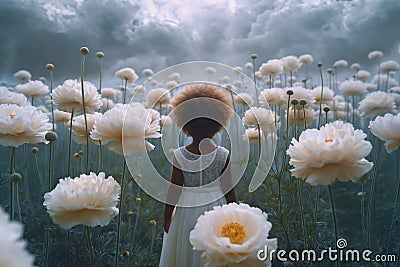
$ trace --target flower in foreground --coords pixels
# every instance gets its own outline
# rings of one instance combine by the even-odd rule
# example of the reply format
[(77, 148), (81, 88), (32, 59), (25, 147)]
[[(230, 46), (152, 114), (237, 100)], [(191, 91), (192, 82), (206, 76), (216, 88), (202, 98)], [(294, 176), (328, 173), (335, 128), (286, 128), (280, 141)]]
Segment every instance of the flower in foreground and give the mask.
[(100, 117), (96, 119), (91, 134), (91, 139), (95, 140), (99, 140), (104, 144), (111, 142), (108, 148), (118, 154), (130, 155), (131, 154), (138, 150), (145, 151), (149, 151), (154, 149), (154, 145), (144, 139), (149, 138), (158, 138), (162, 135), (158, 132), (160, 129), (160, 114), (156, 111), (152, 109), (146, 109), (140, 104), (116, 104), (115, 107), (107, 111)]
[(49, 93), (48, 86), (44, 84), (43, 83), (42, 81), (38, 80), (36, 81), (30, 81), (26, 83), (22, 84), (16, 86), (16, 92), (24, 94), (27, 97), (40, 97), (45, 94)]
[(373, 163), (366, 160), (365, 157), (372, 151), (372, 144), (364, 139), (368, 136), (361, 130), (354, 130), (352, 124), (341, 121), (335, 121), (324, 126), (320, 130), (314, 129), (308, 129), (302, 132), (298, 141), (293, 138), (290, 146), (286, 152), (290, 157), (289, 163), (294, 167), (291, 171), (293, 176), (305, 180), (312, 185), (328, 185), (334, 182), (336, 179), (343, 182), (351, 180), (355, 181), (372, 169)]
[(395, 113), (396, 109), (394, 98), (390, 94), (380, 91), (376, 91), (378, 92), (373, 92), (369, 94), (360, 102), (360, 106), (359, 109), (361, 113), (361, 117), (375, 117), (378, 115), (383, 115), (387, 113)]
[[(277, 248), (277, 240), (268, 238), (272, 225), (268, 220), (267, 214), (255, 207), (251, 207), (247, 204), (241, 203), (232, 203), (219, 206), (217, 206), (199, 217), (194, 228), (190, 233), (189, 239), (195, 250), (203, 251), (202, 258), (205, 266), (254, 266), (247, 263), (255, 263), (257, 260), (257, 252), (267, 247), (269, 251), (273, 250)], [(270, 262), (258, 262), (264, 265), (270, 265)]]
[(50, 130), (52, 126), (47, 115), (43, 113), (33, 106), (23, 106), (21, 107), (14, 104), (2, 104), (0, 107), (0, 145), (18, 147), (25, 143), (32, 143), (45, 142), (45, 133)]
[(384, 116), (378, 116), (375, 120), (370, 122), (369, 127), (373, 135), (386, 142), (385, 143), (385, 147), (388, 153), (390, 153), (398, 149), (400, 145), (400, 114), (395, 115), (391, 114), (387, 114)]
[(92, 172), (88, 175), (82, 174), (78, 177), (72, 179), (68, 177), (60, 180), (54, 190), (45, 194), (43, 206), (46, 206), (48, 213), (55, 223), (59, 224), (63, 228), (68, 229), (76, 225), (82, 224), (88, 226), (94, 227), (99, 225), (104, 226), (109, 224), (111, 219), (117, 215), (119, 211), (117, 206), (121, 189), (119, 184), (110, 176), (105, 179), (105, 173), (101, 172), (97, 175)]
[(26, 242), (22, 238), (23, 233), (22, 224), (15, 222), (10, 222), (8, 216), (0, 207), (0, 266), (24, 267), (28, 267), (33, 266), (34, 258), (27, 252), (26, 247)]
[[(76, 80), (66, 80), (62, 85), (58, 86), (52, 91), (52, 95), (54, 103), (58, 105), (59, 110), (71, 113), (72, 109), (76, 115), (83, 112), (81, 83)], [(101, 98), (97, 91), (97, 88), (91, 83), (87, 81), (84, 81), (85, 108), (87, 113), (92, 113), (102, 105)]]

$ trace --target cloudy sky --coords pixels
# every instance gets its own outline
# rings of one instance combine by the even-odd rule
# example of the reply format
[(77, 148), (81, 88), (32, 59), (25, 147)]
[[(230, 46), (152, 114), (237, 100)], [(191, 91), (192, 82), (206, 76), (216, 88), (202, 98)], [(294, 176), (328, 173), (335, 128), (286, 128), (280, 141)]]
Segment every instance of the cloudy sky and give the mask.
[(250, 60), (250, 54), (257, 53), (257, 66), (269, 59), (292, 55), (312, 54), (315, 61), (322, 61), (327, 68), (338, 59), (344, 58), (350, 63), (359, 62), (365, 69), (371, 64), (367, 57), (368, 52), (375, 50), (383, 50), (386, 59), (400, 60), (399, 48), (400, 40), (400, 0), (362, 0), (358, 1), (296, 0), (286, 1), (258, 0), (101, 0), (0, 0), (0, 81), (12, 81), (14, 72), (21, 69), (28, 69), (33, 75), (33, 79), (47, 75), (44, 65), (51, 62), (55, 65), (55, 78), (57, 83), (69, 78), (78, 78), (80, 71), (80, 46), (87, 46), (90, 50), (86, 63), (88, 78), (95, 78), (98, 72), (98, 60), (95, 55), (98, 50), (105, 53), (104, 63), (105, 83), (111, 85), (115, 83), (113, 73), (121, 67), (133, 67), (140, 76), (143, 68), (151, 68), (156, 72), (174, 64), (196, 60), (210, 60), (234, 66), (242, 66)]

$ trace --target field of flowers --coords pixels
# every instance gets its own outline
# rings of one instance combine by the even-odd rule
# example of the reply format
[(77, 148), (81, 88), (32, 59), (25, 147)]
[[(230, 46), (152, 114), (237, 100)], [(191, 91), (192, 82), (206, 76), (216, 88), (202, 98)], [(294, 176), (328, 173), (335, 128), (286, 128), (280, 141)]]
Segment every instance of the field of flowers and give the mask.
[[(164, 203), (172, 168), (173, 149), (191, 142), (174, 124), (170, 105), (175, 93), (188, 84), (203, 82), (215, 84), (230, 93), (235, 114), (226, 129), (214, 137), (215, 143), (231, 150), (233, 178), (239, 202), (246, 203), (254, 216), (240, 222), (247, 230), (244, 238), (234, 241), (231, 250), (211, 249), (204, 252), (204, 259), (211, 266), (256, 266), (257, 251), (267, 246), (274, 248), (269, 240), (276, 237), (278, 249), (293, 250), (338, 248), (340, 239), (346, 241), (345, 249), (371, 250), (374, 254), (393, 255), (400, 260), (400, 217), (399, 206), (400, 180), (400, 114), (399, 64), (395, 60), (387, 59), (381, 51), (373, 51), (366, 55), (374, 65), (368, 71), (357, 63), (350, 65), (343, 59), (337, 60), (332, 67), (316, 61), (308, 54), (264, 61), (253, 53), (242, 67), (231, 67), (213, 62), (187, 62), (155, 73), (152, 69), (144, 69), (139, 76), (132, 68), (124, 68), (115, 72), (115, 80), (122, 84), (117, 88), (103, 88), (103, 61), (107, 57), (101, 52), (96, 53), (99, 63), (99, 80), (89, 81), (85, 79), (85, 58), (94, 55), (85, 47), (81, 47), (81, 77), (54, 84), (52, 77), (58, 75), (57, 67), (50, 63), (43, 67), (48, 70), (48, 77), (34, 80), (28, 70), (20, 70), (14, 74), (15, 84), (0, 84), (0, 266), (158, 266), (162, 244)], [(361, 262), (304, 261), (291, 259), (283, 262), (274, 258), (272, 266), (398, 266), (399, 261), (389, 263)], [(195, 231), (199, 237), (221, 239), (216, 233), (223, 231), (199, 224)], [(254, 232), (249, 226), (258, 219), (261, 224), (273, 226)], [(241, 212), (241, 206), (230, 206), (232, 216)], [(208, 243), (196, 240), (195, 248)], [(257, 261), (265, 267), (272, 263)], [(221, 216), (216, 211), (209, 216)]]

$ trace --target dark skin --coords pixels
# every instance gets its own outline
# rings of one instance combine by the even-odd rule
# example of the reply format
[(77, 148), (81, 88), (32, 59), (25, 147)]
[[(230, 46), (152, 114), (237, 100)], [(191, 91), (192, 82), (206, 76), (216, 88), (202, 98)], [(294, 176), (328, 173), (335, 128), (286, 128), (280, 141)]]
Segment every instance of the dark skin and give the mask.
[[(164, 214), (164, 230), (168, 233), (171, 222), (172, 215), (173, 211), (182, 191), (181, 187), (183, 186), (183, 175), (175, 158), (174, 159), (174, 164), (171, 177), (171, 183), (172, 183), (180, 187), (178, 188), (174, 187), (171, 185), (168, 190), (167, 195), (167, 202), (173, 204), (166, 204)], [(225, 165), (221, 173), (221, 177), (220, 178), (222, 191), (224, 194), (227, 203), (237, 202), (236, 194), (233, 186), (231, 170), (230, 156), (228, 155)], [(211, 143), (209, 137), (197, 137), (193, 136), (193, 142), (185, 148), (190, 152), (196, 154), (206, 154), (211, 152), (217, 148)]]

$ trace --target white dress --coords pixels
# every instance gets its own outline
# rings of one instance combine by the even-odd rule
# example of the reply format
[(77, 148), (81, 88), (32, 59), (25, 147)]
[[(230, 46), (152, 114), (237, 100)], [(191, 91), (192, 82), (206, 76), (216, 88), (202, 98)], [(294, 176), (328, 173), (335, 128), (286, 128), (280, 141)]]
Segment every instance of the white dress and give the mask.
[(222, 147), (218, 146), (216, 150), (208, 154), (202, 155), (193, 154), (183, 147), (178, 148), (174, 153), (176, 159), (182, 170), (184, 185), (179, 201), (171, 222), (168, 234), (164, 232), (162, 249), (159, 267), (197, 267), (204, 266), (201, 259), (201, 254), (204, 252), (194, 250), (189, 240), (190, 231), (194, 228), (198, 217), (208, 210), (212, 210), (214, 206), (226, 204), (226, 200), (222, 191), (218, 178), (221, 174), (226, 162), (229, 151)]

